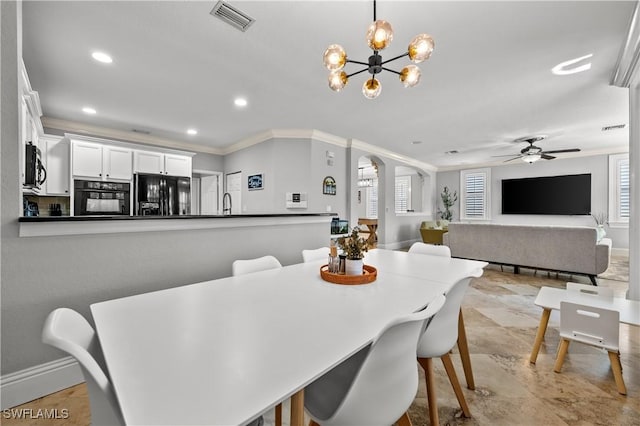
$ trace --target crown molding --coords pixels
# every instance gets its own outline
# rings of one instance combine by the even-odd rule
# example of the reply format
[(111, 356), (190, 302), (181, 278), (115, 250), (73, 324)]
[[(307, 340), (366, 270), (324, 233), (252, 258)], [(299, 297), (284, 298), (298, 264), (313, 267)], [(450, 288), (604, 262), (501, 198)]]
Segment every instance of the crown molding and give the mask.
[(355, 139), (351, 139), (349, 142), (349, 146), (375, 155), (392, 159), (401, 163), (427, 171), (437, 172), (438, 168), (428, 163), (417, 160), (374, 145)]
[[(601, 155), (608, 155), (624, 153), (629, 153), (629, 147), (624, 145), (586, 151), (581, 151), (577, 153), (565, 154), (561, 157), (556, 158), (559, 160)], [(496, 167), (522, 164), (526, 164), (523, 162), (504, 163), (504, 161), (491, 161), (491, 162), (467, 164), (439, 167), (437, 168), (437, 172), (442, 172), (489, 167)]]
[(347, 139), (314, 129), (270, 129), (265, 131), (255, 134), (233, 144), (223, 149), (223, 156), (252, 146), (272, 139), (311, 139), (324, 142), (343, 147), (347, 147)]
[(141, 134), (133, 132), (117, 130), (93, 125), (48, 117), (42, 117), (42, 123), (44, 127), (51, 128), (74, 134), (134, 142), (142, 144), (168, 148), (220, 155), (224, 155), (220, 149), (185, 142), (162, 138), (156, 136)]

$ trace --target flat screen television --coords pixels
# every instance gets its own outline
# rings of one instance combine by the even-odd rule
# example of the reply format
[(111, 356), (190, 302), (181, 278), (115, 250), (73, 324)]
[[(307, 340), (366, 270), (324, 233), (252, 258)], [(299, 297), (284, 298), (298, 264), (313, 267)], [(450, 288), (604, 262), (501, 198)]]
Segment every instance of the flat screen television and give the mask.
[(502, 180), (502, 214), (568, 215), (589, 215), (591, 211), (591, 174), (552, 176)]

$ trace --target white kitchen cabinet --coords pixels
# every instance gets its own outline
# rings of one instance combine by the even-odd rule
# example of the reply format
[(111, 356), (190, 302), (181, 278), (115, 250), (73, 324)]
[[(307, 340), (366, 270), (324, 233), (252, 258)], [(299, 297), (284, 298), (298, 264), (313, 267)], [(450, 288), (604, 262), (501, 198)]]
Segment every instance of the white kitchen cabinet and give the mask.
[(165, 154), (165, 174), (173, 176), (191, 177), (192, 173), (192, 158), (188, 156), (177, 155), (171, 154)]
[(139, 173), (146, 173), (167, 175), (176, 176), (190, 177), (192, 173), (192, 157), (174, 154), (170, 154), (148, 151), (134, 151), (134, 172)]
[(80, 141), (73, 141), (72, 146), (73, 172), (73, 177), (88, 178), (92, 178), (98, 180), (124, 180), (129, 181), (132, 177), (132, 149), (114, 146), (104, 145), (96, 143)]
[(134, 152), (134, 172), (139, 173), (164, 174), (164, 154), (158, 152), (142, 151), (138, 150)]
[(111, 146), (103, 146), (103, 171), (106, 179), (131, 180), (132, 178), (132, 150), (126, 148)]
[(73, 141), (72, 146), (73, 170), (73, 176), (78, 177), (93, 178), (98, 180), (102, 180), (102, 165), (103, 145), (94, 143)]
[(46, 135), (40, 138), (47, 176), (43, 190), (46, 195), (55, 196), (70, 196), (70, 143), (69, 139), (49, 136)]

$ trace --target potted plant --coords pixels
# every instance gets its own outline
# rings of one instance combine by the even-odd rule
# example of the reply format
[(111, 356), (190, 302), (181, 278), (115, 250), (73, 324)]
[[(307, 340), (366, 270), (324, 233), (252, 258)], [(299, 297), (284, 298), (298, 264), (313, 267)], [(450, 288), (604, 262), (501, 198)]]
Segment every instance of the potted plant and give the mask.
[(338, 239), (338, 245), (346, 256), (345, 274), (350, 275), (361, 275), (363, 272), (364, 263), (363, 262), (364, 253), (368, 251), (368, 247), (366, 239), (359, 236), (359, 228), (354, 227), (349, 237), (342, 237)]
[(606, 234), (606, 230), (605, 232), (604, 226), (607, 222), (607, 215), (604, 213), (592, 213), (592, 215), (591, 215), (596, 223), (597, 239), (597, 241), (600, 241)]
[[(449, 192), (448, 186), (445, 186), (441, 195), (442, 202), (444, 207), (444, 211), (437, 209), (440, 216), (440, 218), (447, 223), (453, 219), (453, 213), (450, 209), (455, 203), (457, 200), (457, 191)], [(443, 226), (444, 229), (447, 226)]]

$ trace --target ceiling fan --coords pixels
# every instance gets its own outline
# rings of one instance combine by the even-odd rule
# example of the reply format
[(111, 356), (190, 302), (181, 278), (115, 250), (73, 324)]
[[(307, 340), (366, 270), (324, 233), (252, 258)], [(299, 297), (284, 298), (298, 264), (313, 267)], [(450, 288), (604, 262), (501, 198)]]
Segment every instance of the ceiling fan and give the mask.
[(578, 148), (548, 151), (544, 151), (540, 148), (534, 145), (534, 143), (545, 139), (547, 135), (539, 135), (521, 138), (514, 140), (515, 143), (525, 142), (530, 145), (521, 150), (519, 154), (513, 155), (514, 154), (508, 155), (493, 156), (496, 157), (512, 156), (513, 157), (504, 161), (508, 162), (519, 158), (528, 163), (533, 163), (541, 159), (551, 160), (557, 157), (548, 154), (551, 154), (577, 152), (581, 151)]

